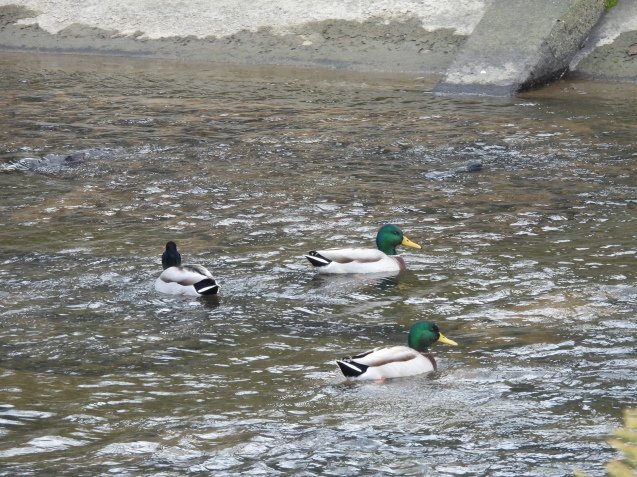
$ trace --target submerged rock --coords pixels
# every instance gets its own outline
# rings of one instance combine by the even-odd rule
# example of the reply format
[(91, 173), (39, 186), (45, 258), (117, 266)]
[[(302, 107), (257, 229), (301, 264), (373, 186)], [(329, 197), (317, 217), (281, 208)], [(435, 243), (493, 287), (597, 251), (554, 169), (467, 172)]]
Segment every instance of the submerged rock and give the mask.
[(466, 172), (477, 172), (482, 171), (483, 167), (482, 163), (478, 162), (474, 162), (464, 167), (458, 169), (455, 171), (459, 173)]
[(460, 173), (468, 173), (479, 172), (483, 170), (483, 166), (481, 162), (473, 162), (466, 166), (455, 169), (443, 171), (432, 171), (424, 174), (426, 178), (434, 180), (440, 180), (449, 178), (454, 176)]
[(73, 153), (75, 154), (66, 155), (48, 154), (43, 157), (43, 161), (47, 161), (49, 165), (75, 164), (84, 162), (85, 154), (83, 153)]
[(40, 158), (32, 157), (28, 157), (20, 159), (16, 162), (7, 166), (7, 169), (20, 170), (36, 170), (56, 168), (67, 165), (73, 165), (83, 163), (85, 158), (85, 153), (74, 153), (68, 155), (52, 154), (48, 154)]

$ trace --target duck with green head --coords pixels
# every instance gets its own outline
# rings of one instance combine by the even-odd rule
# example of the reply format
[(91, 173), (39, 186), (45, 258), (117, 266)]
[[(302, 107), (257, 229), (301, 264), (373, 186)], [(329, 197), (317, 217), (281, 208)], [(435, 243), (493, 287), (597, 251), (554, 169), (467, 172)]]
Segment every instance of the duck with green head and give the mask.
[(387, 224), (380, 228), (377, 234), (376, 241), (377, 249), (367, 248), (348, 248), (317, 250), (311, 251), (305, 256), (319, 273), (371, 273), (398, 272), (406, 269), (405, 260), (395, 251), (398, 244), (418, 249), (422, 248), (404, 236), (400, 228), (393, 224)]
[(433, 356), (428, 350), (429, 346), (436, 342), (457, 346), (456, 342), (445, 337), (434, 323), (427, 321), (421, 321), (414, 324), (409, 331), (408, 340), (408, 346), (394, 346), (380, 347), (358, 355), (344, 358), (336, 361), (343, 375), (350, 380), (383, 380), (389, 378), (411, 376), (437, 370), (437, 365)]
[(201, 265), (187, 264), (181, 265), (181, 257), (174, 242), (170, 241), (166, 245), (165, 251), (162, 255), (162, 265), (164, 270), (155, 282), (155, 289), (159, 292), (176, 295), (200, 296), (207, 295), (214, 295), (218, 293), (220, 288), (210, 271)]

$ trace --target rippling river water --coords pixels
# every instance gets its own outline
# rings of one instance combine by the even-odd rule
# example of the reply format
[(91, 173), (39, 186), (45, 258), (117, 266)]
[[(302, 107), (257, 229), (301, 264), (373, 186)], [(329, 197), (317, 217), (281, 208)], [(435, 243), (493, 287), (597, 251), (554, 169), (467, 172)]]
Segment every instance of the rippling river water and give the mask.
[[(566, 81), (510, 99), (435, 97), (427, 78), (121, 59), (16, 55), (0, 55), (0, 297), (0, 475), (62, 475), (565, 476), (577, 468), (597, 477), (615, 453), (605, 440), (620, 423), (623, 409), (637, 405), (637, 288), (636, 284), (637, 188), (637, 86)], [(459, 347), (433, 346), (440, 368), (436, 373), (376, 384), (345, 384), (333, 359), (382, 344), (404, 344), (409, 326), (419, 319), (432, 319)], [(371, 245), (379, 225), (393, 221), (424, 248), (403, 250), (408, 270), (395, 277), (316, 276), (301, 255), (311, 249), (354, 244)], [(161, 254), (167, 240), (176, 240), (186, 261), (208, 265), (222, 284), (222, 295), (214, 300), (176, 298), (155, 293), (152, 283), (161, 271)], [(480, 162), (482, 171), (466, 172), (467, 165)]]

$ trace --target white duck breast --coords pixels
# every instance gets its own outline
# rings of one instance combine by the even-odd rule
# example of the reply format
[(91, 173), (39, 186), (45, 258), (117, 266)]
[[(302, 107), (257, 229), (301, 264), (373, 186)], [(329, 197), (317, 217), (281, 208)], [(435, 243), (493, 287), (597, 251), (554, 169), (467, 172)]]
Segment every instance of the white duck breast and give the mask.
[(164, 270), (155, 282), (155, 289), (160, 292), (177, 295), (197, 296), (215, 294), (219, 291), (219, 286), (210, 272), (205, 267), (198, 265), (185, 265), (178, 267), (170, 267)]

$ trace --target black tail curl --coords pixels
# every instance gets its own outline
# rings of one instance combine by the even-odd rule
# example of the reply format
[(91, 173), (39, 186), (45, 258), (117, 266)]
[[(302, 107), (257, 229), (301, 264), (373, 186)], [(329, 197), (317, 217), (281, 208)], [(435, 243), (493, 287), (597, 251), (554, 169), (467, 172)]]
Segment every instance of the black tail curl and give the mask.
[(202, 295), (212, 295), (217, 294), (220, 288), (214, 279), (204, 279), (195, 284), (194, 287), (197, 292)]
[(329, 265), (332, 261), (323, 256), (316, 251), (310, 251), (305, 257), (309, 260), (312, 265), (316, 267), (321, 267)]

